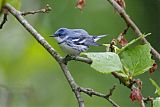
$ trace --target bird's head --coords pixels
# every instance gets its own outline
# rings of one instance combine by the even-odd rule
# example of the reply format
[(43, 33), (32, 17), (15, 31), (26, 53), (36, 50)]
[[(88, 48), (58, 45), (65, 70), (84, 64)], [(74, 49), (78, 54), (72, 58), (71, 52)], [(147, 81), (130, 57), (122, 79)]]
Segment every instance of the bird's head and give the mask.
[(57, 38), (58, 37), (62, 39), (68, 35), (69, 33), (69, 29), (65, 28), (61, 28), (57, 30), (51, 37), (53, 37)]

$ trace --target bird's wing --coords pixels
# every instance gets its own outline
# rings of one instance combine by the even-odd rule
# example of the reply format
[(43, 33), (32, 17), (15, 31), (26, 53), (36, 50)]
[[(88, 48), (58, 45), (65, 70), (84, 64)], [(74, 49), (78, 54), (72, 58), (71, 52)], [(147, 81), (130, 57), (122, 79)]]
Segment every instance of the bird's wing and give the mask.
[(98, 46), (100, 45), (95, 42), (93, 37), (89, 36), (86, 37), (82, 36), (76, 37), (77, 36), (72, 37), (74, 36), (71, 36), (69, 37), (59, 44), (64, 43), (71, 47), (72, 48), (81, 52), (86, 51), (89, 47), (90, 46)]
[(72, 29), (72, 33), (75, 34), (79, 35), (88, 36), (89, 35), (88, 32), (83, 29)]
[(88, 48), (88, 46), (78, 44), (73, 40), (77, 40), (78, 39), (74, 39), (70, 40), (72, 39), (68, 39), (65, 41), (65, 45), (66, 44), (72, 48), (81, 52), (86, 51)]
[(100, 45), (95, 42), (93, 37), (82, 37), (80, 38), (79, 39), (79, 40), (73, 42), (78, 45), (92, 46), (98, 46)]
[(72, 37), (79, 37), (77, 38), (82, 37), (89, 37), (90, 36), (87, 31), (86, 31), (82, 29), (72, 29), (72, 33), (69, 35)]

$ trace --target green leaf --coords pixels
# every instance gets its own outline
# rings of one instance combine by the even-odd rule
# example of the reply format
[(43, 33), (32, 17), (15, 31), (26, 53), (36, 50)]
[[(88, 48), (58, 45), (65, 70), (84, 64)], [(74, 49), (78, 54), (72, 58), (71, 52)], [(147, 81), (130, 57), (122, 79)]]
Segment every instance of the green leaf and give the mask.
[(94, 52), (89, 52), (91, 53), (83, 53), (88, 56), (87, 57), (91, 58), (93, 62), (91, 65), (91, 67), (100, 72), (105, 73), (109, 73), (118, 71), (122, 71), (123, 69), (122, 64), (118, 55), (112, 52), (98, 52), (100, 53), (96, 52), (98, 53)]
[(118, 54), (122, 52), (130, 46), (138, 41), (143, 38), (148, 37), (146, 36), (151, 35), (151, 33), (147, 33), (149, 34), (143, 34), (137, 38), (132, 40), (133, 41), (131, 41), (126, 45), (119, 50), (118, 53)]
[(160, 95), (160, 88), (156, 82), (152, 79), (150, 77), (150, 80), (153, 86), (155, 86), (156, 90), (155, 93), (159, 95)]
[(160, 97), (158, 97), (154, 99), (153, 102), (153, 107), (160, 107)]
[(9, 3), (17, 9), (20, 9), (21, 5), (21, 0), (7, 0), (8, 4)]
[(121, 60), (123, 65), (127, 71), (129, 71), (132, 76), (140, 75), (141, 74), (148, 70), (150, 69), (148, 68), (151, 68), (154, 62), (151, 58), (151, 54), (150, 53), (151, 49), (149, 44), (144, 44), (146, 45), (140, 45), (133, 48), (129, 48), (122, 52), (121, 55)]

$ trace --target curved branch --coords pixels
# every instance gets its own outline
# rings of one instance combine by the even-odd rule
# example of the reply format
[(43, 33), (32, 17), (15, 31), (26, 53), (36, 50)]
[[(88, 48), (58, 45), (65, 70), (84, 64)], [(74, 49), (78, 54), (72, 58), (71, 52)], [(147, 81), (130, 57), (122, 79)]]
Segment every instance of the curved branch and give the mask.
[(46, 13), (50, 11), (51, 11), (51, 7), (47, 4), (45, 7), (45, 8), (39, 10), (33, 11), (21, 12), (21, 15), (25, 16), (28, 15), (39, 13)]
[[(17, 10), (9, 4), (7, 4), (6, 3), (5, 8), (7, 8), (10, 13), (16, 18), (29, 33), (44, 47), (51, 55), (59, 64), (69, 84), (77, 99), (79, 106), (80, 107), (85, 107), (83, 98), (81, 97), (80, 93), (83, 92), (89, 95), (87, 91), (86, 92), (85, 88), (82, 88), (82, 86), (80, 91), (79, 87), (74, 80), (69, 70), (68, 69), (67, 65), (65, 63), (64, 58), (61, 57), (51, 46), (35, 29), (27, 22), (28, 21), (24, 19), (21, 12)], [(89, 59), (81, 57), (72, 57), (66, 61), (75, 60), (83, 62), (90, 64), (92, 61)], [(113, 100), (109, 98), (109, 96), (104, 99), (107, 99), (114, 107), (118, 107), (120, 106), (116, 104)], [(91, 93), (96, 96), (103, 97), (104, 95), (100, 93), (94, 91), (94, 92)]]
[(113, 92), (115, 89), (115, 84), (111, 90), (110, 88), (109, 94), (104, 94), (94, 91), (93, 89), (80, 87), (78, 88), (80, 92), (82, 92), (86, 94), (87, 94), (92, 97), (92, 95), (94, 95), (105, 99), (109, 101), (113, 106), (114, 107), (121, 107), (117, 104), (111, 99), (108, 97), (112, 96)]
[(3, 26), (7, 21), (8, 10), (4, 8), (2, 9), (3, 15), (3, 19), (0, 25), (0, 29), (2, 29)]
[[(130, 26), (137, 36), (141, 36), (142, 34), (140, 30), (137, 26), (131, 19), (129, 16), (121, 6), (114, 0), (108, 0), (108, 1), (115, 9), (120, 15), (124, 20), (126, 22), (127, 26)], [(159, 60), (160, 60), (160, 55), (152, 46), (151, 48), (151, 52), (153, 56)], [(147, 39), (143, 38), (141, 39), (144, 43), (148, 43)]]
[(63, 59), (63, 60), (66, 65), (69, 61), (73, 60), (83, 62), (88, 64), (92, 64), (92, 60), (88, 58), (77, 56), (70, 56), (68, 55), (64, 58)]
[(70, 85), (72, 89), (72, 90), (75, 94), (79, 104), (79, 107), (86, 107), (84, 105), (84, 101), (80, 94), (81, 93), (77, 90), (78, 88), (78, 86), (75, 82), (71, 74), (70, 75), (70, 71), (69, 71), (67, 66), (63, 63), (59, 62), (61, 68), (68, 81), (68, 82)]
[(31, 33), (34, 38), (52, 55), (52, 57), (56, 59), (56, 61), (60, 64), (61, 68), (63, 71), (72, 89), (76, 96), (77, 100), (79, 104), (79, 107), (84, 107), (84, 102), (80, 94), (81, 93), (76, 90), (77, 86), (77, 85), (74, 80), (69, 71), (66, 65), (62, 63), (62, 58), (51, 46), (36, 30), (26, 21), (28, 20), (25, 20), (21, 14), (21, 12), (16, 10), (16, 9), (9, 4), (6, 4), (5, 6), (12, 15), (16, 17), (16, 18), (23, 26), (27, 31)]

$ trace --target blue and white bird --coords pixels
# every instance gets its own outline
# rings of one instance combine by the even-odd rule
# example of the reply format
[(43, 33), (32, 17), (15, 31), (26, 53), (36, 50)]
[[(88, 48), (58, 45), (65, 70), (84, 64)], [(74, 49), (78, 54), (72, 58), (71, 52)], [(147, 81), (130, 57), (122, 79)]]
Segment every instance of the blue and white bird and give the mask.
[(90, 46), (99, 46), (101, 45), (95, 42), (100, 39), (101, 39), (101, 38), (106, 36), (107, 35), (93, 36), (89, 35), (88, 32), (82, 29), (71, 29), (65, 28), (61, 28), (57, 30), (51, 37), (54, 37), (58, 42), (58, 43), (63, 50), (68, 54), (74, 56), (78, 56), (80, 53), (85, 51), (89, 49)]

